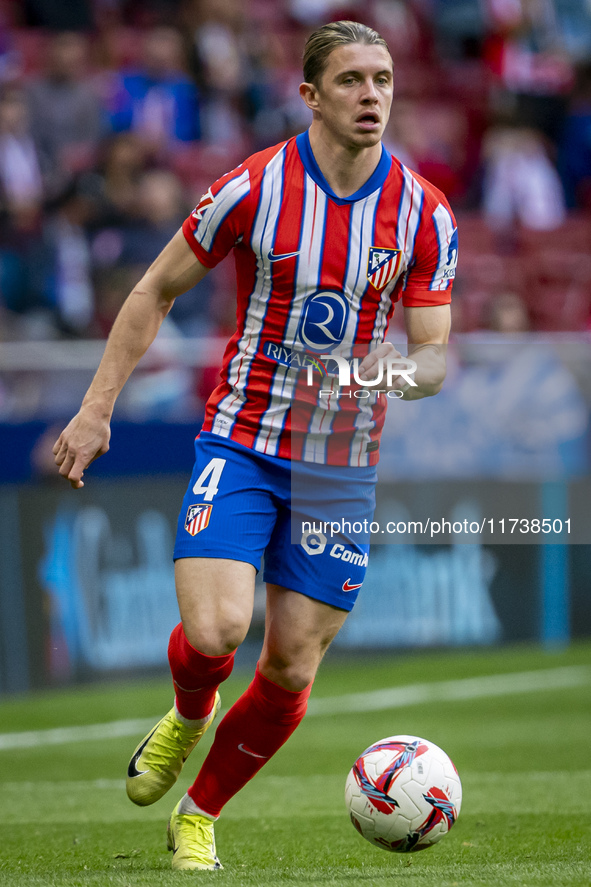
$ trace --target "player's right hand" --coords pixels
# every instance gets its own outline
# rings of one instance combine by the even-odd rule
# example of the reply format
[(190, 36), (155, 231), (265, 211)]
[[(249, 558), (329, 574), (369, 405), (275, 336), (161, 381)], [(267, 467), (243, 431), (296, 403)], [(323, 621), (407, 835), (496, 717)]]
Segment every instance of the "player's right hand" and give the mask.
[(110, 431), (109, 421), (91, 409), (83, 407), (59, 436), (53, 447), (53, 452), (60, 475), (70, 482), (73, 489), (81, 489), (84, 485), (82, 478), (85, 470), (91, 462), (108, 451), (109, 447)]

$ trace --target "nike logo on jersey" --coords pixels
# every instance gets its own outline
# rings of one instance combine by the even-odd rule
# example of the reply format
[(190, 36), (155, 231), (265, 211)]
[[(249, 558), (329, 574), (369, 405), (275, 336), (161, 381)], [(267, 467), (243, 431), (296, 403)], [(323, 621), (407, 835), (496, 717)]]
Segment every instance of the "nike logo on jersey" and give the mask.
[(239, 750), (255, 758), (263, 759), (267, 759), (268, 756), (261, 755), (256, 753), (249, 749), (241, 742), (238, 746)]
[(148, 770), (137, 770), (137, 763), (144, 749), (156, 730), (156, 727), (146, 738), (138, 748), (130, 761), (128, 768), (128, 776), (131, 778), (139, 776), (149, 772)]
[(350, 584), (350, 578), (345, 581), (342, 587), (342, 591), (344, 592), (348, 592), (354, 590), (355, 590), (361, 587), (363, 583), (355, 584)]
[(267, 256), (270, 262), (275, 262), (298, 256), (300, 253), (300, 251), (283, 254), (275, 254), (273, 249), (270, 249)]

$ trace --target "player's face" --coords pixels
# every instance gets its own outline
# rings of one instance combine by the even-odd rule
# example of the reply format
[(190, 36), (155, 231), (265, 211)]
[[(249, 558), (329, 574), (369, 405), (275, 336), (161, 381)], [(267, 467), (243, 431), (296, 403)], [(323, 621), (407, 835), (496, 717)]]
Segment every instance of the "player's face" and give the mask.
[(326, 67), (315, 90), (316, 110), (323, 124), (338, 142), (348, 147), (371, 147), (380, 141), (389, 116), (393, 90), (392, 60), (387, 50), (379, 45), (368, 45), (355, 43), (339, 47), (329, 55)]

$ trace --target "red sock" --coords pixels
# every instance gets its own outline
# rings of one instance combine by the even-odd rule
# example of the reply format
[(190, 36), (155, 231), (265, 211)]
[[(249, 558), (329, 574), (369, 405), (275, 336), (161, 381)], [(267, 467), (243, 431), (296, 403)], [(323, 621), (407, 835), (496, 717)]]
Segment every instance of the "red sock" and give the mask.
[(257, 667), (253, 682), (227, 713), (218, 726), (214, 742), (193, 785), (188, 793), (198, 807), (209, 815), (217, 817), (225, 803), (243, 787), (279, 749), (287, 740), (304, 717), (312, 684), (300, 692), (289, 691), (271, 681), (261, 674)]
[(193, 648), (186, 638), (181, 622), (171, 632), (168, 650), (168, 655), (176, 696), (177, 709), (182, 716), (193, 721), (206, 717), (213, 709), (217, 687), (231, 674), (234, 662), (234, 653), (220, 656), (208, 656)]

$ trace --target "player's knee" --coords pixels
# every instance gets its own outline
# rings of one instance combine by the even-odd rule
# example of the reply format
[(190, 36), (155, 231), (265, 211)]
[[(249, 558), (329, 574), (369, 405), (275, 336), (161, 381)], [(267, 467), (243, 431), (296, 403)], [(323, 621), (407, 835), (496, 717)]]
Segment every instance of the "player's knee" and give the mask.
[(295, 692), (300, 692), (313, 683), (316, 673), (316, 667), (291, 666), (274, 672), (273, 676), (267, 675), (273, 681), (288, 690)]
[(261, 656), (259, 667), (264, 675), (270, 680), (291, 691), (300, 692), (311, 684), (314, 680), (318, 665), (318, 657), (311, 657), (293, 658), (276, 653)]
[(189, 643), (200, 652), (209, 656), (219, 656), (231, 653), (238, 648), (245, 638), (248, 628), (240, 619), (219, 619), (214, 621), (196, 620), (184, 620), (183, 625)]

